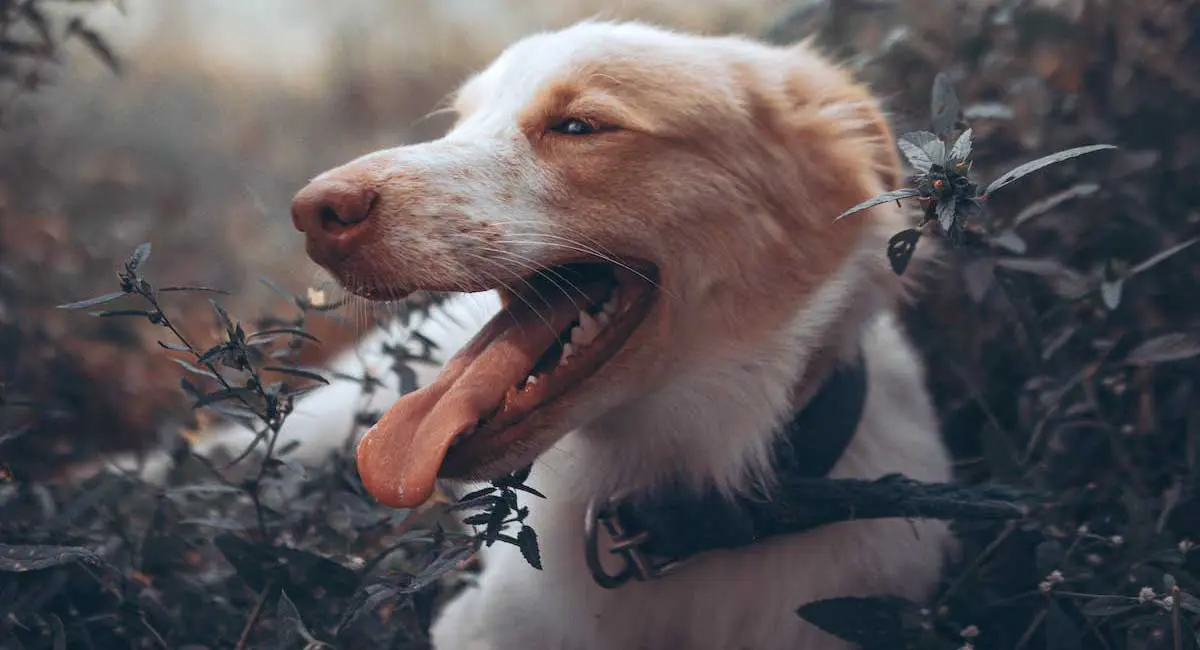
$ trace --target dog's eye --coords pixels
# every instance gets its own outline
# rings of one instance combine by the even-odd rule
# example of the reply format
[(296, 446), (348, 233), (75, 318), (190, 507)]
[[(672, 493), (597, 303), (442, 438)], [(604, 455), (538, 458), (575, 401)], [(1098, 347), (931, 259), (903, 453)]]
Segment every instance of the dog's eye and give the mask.
[(549, 130), (567, 135), (587, 135), (597, 132), (597, 128), (591, 124), (583, 120), (575, 118), (568, 118), (549, 126)]

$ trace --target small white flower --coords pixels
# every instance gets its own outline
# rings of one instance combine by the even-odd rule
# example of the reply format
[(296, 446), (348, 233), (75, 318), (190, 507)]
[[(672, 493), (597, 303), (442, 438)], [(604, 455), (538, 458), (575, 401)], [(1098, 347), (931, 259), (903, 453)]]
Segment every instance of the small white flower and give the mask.
[(1077, 530), (1078, 535), (1082, 536), (1087, 534), (1091, 531), (1086, 523), (1080, 525)]
[(1180, 553), (1185, 554), (1189, 553), (1193, 549), (1195, 545), (1192, 541), (1188, 539), (1183, 539), (1178, 544), (1178, 549)]
[(1046, 578), (1046, 580), (1053, 584), (1057, 584), (1063, 582), (1065, 578), (1064, 577), (1060, 570), (1053, 570)]
[(1174, 598), (1171, 596), (1165, 596), (1159, 603), (1164, 610), (1169, 612), (1173, 609), (1174, 603)]
[(1142, 588), (1139, 592), (1138, 599), (1140, 603), (1147, 603), (1151, 602), (1155, 599), (1156, 595), (1153, 589), (1147, 586)]
[(1123, 536), (1119, 535), (1114, 535), (1109, 538), (1109, 541), (1114, 545), (1119, 546), (1123, 545), (1124, 541)]
[(974, 645), (970, 642), (966, 642), (957, 650), (974, 650)]
[(969, 625), (964, 627), (960, 633), (961, 636), (966, 639), (973, 639), (979, 636), (979, 630), (976, 625)]
[(1039, 583), (1038, 588), (1042, 593), (1049, 593), (1052, 589), (1053, 586), (1051, 582), (1047, 581), (1043, 581)]

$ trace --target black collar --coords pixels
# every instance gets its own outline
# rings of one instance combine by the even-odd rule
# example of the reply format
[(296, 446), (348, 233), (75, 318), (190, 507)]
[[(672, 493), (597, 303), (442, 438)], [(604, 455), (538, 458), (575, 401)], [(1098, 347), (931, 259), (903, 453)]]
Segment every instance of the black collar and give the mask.
[[(677, 485), (648, 494), (590, 504), (586, 522), (586, 558), (594, 580), (603, 588), (615, 588), (631, 579), (644, 580), (659, 577), (705, 551), (742, 547), (772, 536), (799, 533), (827, 524), (831, 520), (802, 495), (788, 493), (788, 480), (825, 478), (847, 449), (861, 420), (867, 392), (866, 364), (860, 351), (853, 361), (836, 366), (818, 389), (780, 432), (774, 446), (773, 470), (779, 487), (771, 493), (755, 492), (728, 499), (713, 489), (699, 493)], [(604, 526), (613, 540), (610, 552), (624, 556), (626, 568), (616, 575), (608, 574), (599, 562), (598, 523)]]

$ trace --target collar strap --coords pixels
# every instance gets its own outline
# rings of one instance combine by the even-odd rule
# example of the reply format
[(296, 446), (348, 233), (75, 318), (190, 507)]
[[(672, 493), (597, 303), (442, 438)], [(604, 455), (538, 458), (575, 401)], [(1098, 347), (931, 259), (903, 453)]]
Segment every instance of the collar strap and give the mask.
[[(594, 580), (603, 588), (616, 588), (631, 579), (642, 581), (668, 574), (703, 552), (747, 546), (769, 537), (804, 532), (829, 522), (827, 517), (813, 517), (817, 508), (810, 495), (788, 490), (790, 481), (825, 477), (841, 458), (856, 432), (865, 405), (867, 382), (865, 363), (860, 350), (853, 361), (836, 365), (807, 401), (779, 433), (774, 444), (772, 470), (778, 486), (772, 491), (757, 490), (728, 499), (713, 489), (698, 492), (675, 484), (648, 494), (615, 498), (604, 502), (592, 501), (587, 510), (585, 556)], [(607, 573), (599, 561), (599, 524), (604, 527), (614, 542), (608, 551), (624, 557), (625, 568), (616, 575)]]

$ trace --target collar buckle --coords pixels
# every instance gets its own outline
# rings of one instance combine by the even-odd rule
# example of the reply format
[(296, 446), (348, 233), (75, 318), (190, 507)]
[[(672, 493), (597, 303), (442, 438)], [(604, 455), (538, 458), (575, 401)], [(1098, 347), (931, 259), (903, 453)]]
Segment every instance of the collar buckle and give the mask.
[[(654, 561), (645, 549), (651, 538), (649, 531), (633, 531), (621, 518), (618, 512), (620, 497), (613, 497), (602, 502), (597, 498), (589, 502), (585, 522), (585, 558), (594, 581), (604, 589), (616, 589), (631, 580), (644, 581), (659, 578), (674, 572), (692, 559)], [(623, 557), (624, 567), (615, 574), (608, 574), (600, 560), (598, 525), (602, 525), (613, 540), (609, 552)]]

